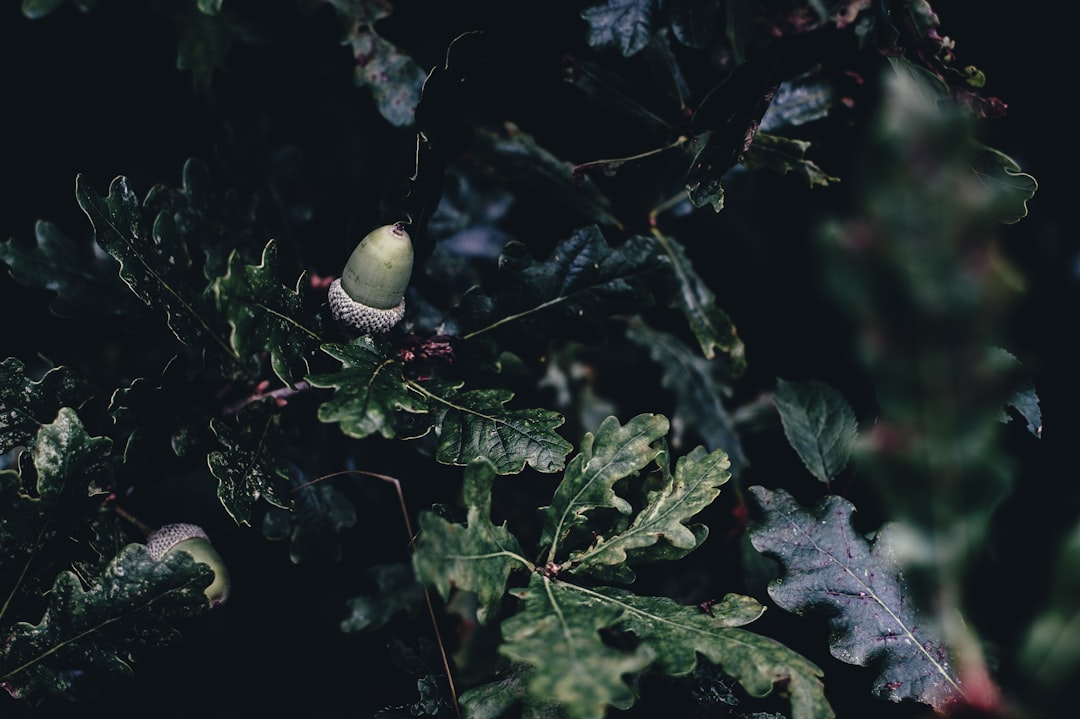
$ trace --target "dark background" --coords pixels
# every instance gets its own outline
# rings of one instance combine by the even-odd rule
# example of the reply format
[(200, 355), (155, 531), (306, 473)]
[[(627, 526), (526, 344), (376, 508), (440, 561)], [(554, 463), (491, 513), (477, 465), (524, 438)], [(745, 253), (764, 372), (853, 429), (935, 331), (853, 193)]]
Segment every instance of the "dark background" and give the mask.
[[(213, 162), (216, 153), (236, 142), (222, 127), (234, 128), (295, 184), (286, 185), (291, 199), (312, 213), (298, 234), (313, 270), (330, 274), (356, 225), (368, 225), (392, 186), (385, 175), (407, 171), (412, 148), (409, 132), (392, 129), (375, 112), (365, 92), (353, 86), (351, 56), (329, 7), (314, 13), (302, 24), (281, 25), (290, 14), (267, 2), (268, 43), (234, 45), (224, 71), (215, 74), (214, 102), (193, 92), (190, 74), (177, 69), (174, 26), (143, 2), (104, 0), (87, 15), (66, 4), (45, 20), (27, 21), (11, 1), (0, 12), (0, 238), (31, 238), (36, 219), (51, 220), (72, 237), (88, 236), (90, 226), (74, 200), (74, 175), (84, 173), (101, 193), (116, 175), (125, 175), (140, 197), (155, 183), (179, 184), (182, 164), (190, 156)], [(1004, 569), (1045, 570), (1048, 552), (1075, 522), (1080, 504), (1070, 450), (1075, 431), (1078, 285), (1080, 243), (1068, 222), (1075, 188), (1066, 74), (1067, 26), (1049, 3), (1026, 3), (1023, 11), (941, 0), (932, 3), (963, 62), (975, 64), (987, 74), (986, 92), (1008, 103), (1007, 117), (983, 123), (983, 141), (1013, 157), (1040, 185), (1026, 220), (1002, 230), (1003, 247), (1027, 277), (1029, 288), (1012, 317), (1013, 352), (1023, 360), (1039, 392), (1045, 430), (1041, 442), (1018, 442), (1017, 490), (1000, 513), (999, 543), (992, 559)], [(336, 586), (324, 569), (292, 568), (267, 555), (257, 533), (231, 533), (232, 555), (253, 558), (233, 571), (238, 593), (226, 608), (186, 631), (184, 643), (136, 665), (136, 679), (87, 705), (52, 702), (33, 715), (69, 716), (101, 710), (118, 715), (219, 716), (250, 712), (263, 715), (366, 716), (389, 702), (414, 700), (414, 679), (387, 670), (381, 637), (344, 637), (333, 631), (350, 588)], [(552, 54), (538, 39), (576, 23), (576, 10), (503, 8), (501, 3), (400, 3), (385, 33), (406, 38), (424, 68), (440, 61), (450, 38), (479, 26), (521, 38), (524, 46), (507, 74), (531, 79), (532, 93), (501, 88), (487, 100), (516, 119), (574, 132), (575, 118), (556, 102), (565, 99)], [(745, 266), (725, 289), (721, 303), (739, 323), (754, 361), (750, 384), (778, 376), (819, 377), (857, 389), (857, 380), (843, 376), (843, 360), (825, 345), (813, 319), (827, 306), (796, 262), (770, 263), (767, 254), (747, 254)], [(99, 371), (98, 337), (116, 327), (54, 320), (47, 311), (49, 293), (20, 288), (0, 271), (0, 357), (45, 358), (92, 374)], [(1031, 601), (1029, 584), (1014, 581), (984, 588), (995, 596), (982, 620), (993, 621), (998, 608)], [(380, 521), (362, 516), (359, 542), (385, 547)], [(769, 294), (779, 290), (803, 298), (796, 307)], [(4, 697), (0, 715), (23, 712)], [(881, 716), (902, 715), (895, 707), (875, 705)], [(372, 491), (380, 515), (392, 506)], [(583, 137), (562, 138), (568, 148), (578, 148)], [(1046, 577), (1032, 576), (1030, 586), (1042, 587)]]

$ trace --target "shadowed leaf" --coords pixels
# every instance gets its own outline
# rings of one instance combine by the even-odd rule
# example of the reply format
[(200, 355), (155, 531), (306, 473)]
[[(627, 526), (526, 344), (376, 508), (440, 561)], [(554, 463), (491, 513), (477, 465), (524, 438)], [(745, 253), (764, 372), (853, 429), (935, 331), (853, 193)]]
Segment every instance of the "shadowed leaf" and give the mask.
[(927, 617), (918, 615), (909, 595), (894, 553), (893, 536), (888, 524), (881, 528), (871, 543), (852, 527), (853, 505), (835, 494), (826, 496), (812, 512), (801, 508), (787, 492), (754, 486), (748, 490), (764, 516), (748, 530), (752, 544), (760, 552), (778, 559), (784, 567), (783, 575), (769, 584), (769, 595), (780, 607), (797, 614), (817, 612), (829, 616), (831, 654), (842, 662), (875, 668), (874, 694), (891, 701), (913, 700), (928, 704), (940, 711), (964, 695), (950, 665), (948, 650), (935, 635)]
[(845, 468), (850, 458), (857, 433), (855, 414), (841, 394), (821, 381), (790, 382), (779, 378), (773, 401), (779, 412), (785, 435), (807, 468), (819, 481), (828, 483)]
[(210, 426), (217, 439), (226, 449), (209, 453), (207, 460), (211, 472), (219, 481), (217, 494), (228, 513), (239, 525), (250, 525), (254, 506), (260, 498), (277, 507), (288, 508), (291, 504), (279, 496), (281, 482), (290, 476), (287, 468), (280, 455), (281, 441), (280, 415), (272, 413), (268, 407), (274, 403), (263, 401), (248, 405), (237, 414), (233, 422), (217, 419), (211, 420)]

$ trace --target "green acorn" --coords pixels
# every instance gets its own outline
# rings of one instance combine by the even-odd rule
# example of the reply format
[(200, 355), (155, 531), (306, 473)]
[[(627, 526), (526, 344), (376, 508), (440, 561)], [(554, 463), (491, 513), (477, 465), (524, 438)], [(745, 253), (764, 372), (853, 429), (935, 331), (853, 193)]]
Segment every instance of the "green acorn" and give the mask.
[(158, 561), (176, 550), (188, 552), (196, 561), (210, 566), (214, 573), (214, 580), (204, 591), (212, 606), (216, 606), (225, 602), (230, 593), (231, 581), (229, 573), (221, 557), (210, 543), (208, 535), (198, 525), (182, 523), (166, 524), (148, 534), (146, 545), (151, 557)]
[(411, 238), (402, 222), (377, 228), (366, 235), (353, 251), (340, 277), (331, 283), (328, 296), (333, 317), (350, 325), (362, 334), (385, 333), (403, 318), (405, 309), (404, 294), (411, 276), (413, 264), (413, 250)]

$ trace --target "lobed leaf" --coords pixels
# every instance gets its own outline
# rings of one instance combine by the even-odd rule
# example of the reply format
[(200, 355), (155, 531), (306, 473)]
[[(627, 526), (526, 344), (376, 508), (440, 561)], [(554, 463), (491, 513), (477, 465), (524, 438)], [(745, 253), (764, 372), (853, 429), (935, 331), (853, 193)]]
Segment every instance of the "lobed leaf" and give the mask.
[(909, 699), (929, 704), (940, 712), (964, 695), (949, 663), (948, 650), (936, 636), (925, 617), (920, 617), (907, 591), (894, 550), (889, 524), (880, 529), (872, 542), (857, 533), (852, 524), (853, 504), (836, 495), (826, 496), (813, 511), (803, 510), (787, 491), (754, 486), (747, 490), (764, 515), (748, 531), (754, 549), (779, 560), (785, 569), (783, 575), (769, 584), (769, 596), (781, 607), (797, 614), (819, 611), (829, 616), (831, 654), (841, 661), (862, 666), (873, 665), (877, 672), (874, 693), (893, 702)]
[(270, 539), (289, 539), (289, 557), (293, 563), (309, 562), (339, 562), (342, 556), (342, 549), (339, 536), (342, 531), (356, 526), (357, 514), (355, 506), (332, 482), (311, 482), (301, 483), (298, 478), (293, 478), (290, 495), (293, 499), (291, 510), (268, 511), (263, 517), (263, 535)]
[(0, 455), (17, 446), (31, 444), (40, 427), (52, 421), (61, 407), (77, 402), (79, 398), (78, 384), (74, 375), (69, 368), (63, 366), (50, 369), (36, 382), (27, 375), (25, 365), (18, 359), (10, 357), (0, 361)]
[(434, 429), (437, 435), (436, 459), (441, 463), (463, 466), (479, 458), (489, 459), (498, 474), (515, 474), (521, 472), (526, 464), (541, 472), (550, 473), (561, 470), (565, 465), (565, 458), (573, 447), (555, 431), (565, 420), (559, 413), (544, 409), (508, 410), (503, 406), (513, 398), (511, 391), (498, 389), (457, 392), (440, 395), (425, 389), (425, 393), (432, 401), (431, 411), (435, 421)]
[(36, 244), (29, 248), (22, 247), (13, 239), (0, 243), (0, 260), (8, 264), (12, 278), (23, 286), (50, 290), (56, 293), (50, 304), (50, 309), (54, 315), (70, 318), (98, 317), (121, 312), (130, 296), (117, 277), (115, 263), (111, 257), (93, 251), (93, 243), (77, 243), (66, 236), (57, 226), (45, 221), (38, 221), (35, 225)]
[(211, 288), (219, 310), (227, 319), (232, 329), (230, 337), (231, 346), (241, 358), (256, 357), (265, 352), (270, 353), (271, 365), (278, 378), (289, 387), (309, 372), (308, 359), (320, 342), (318, 334), (306, 325), (315, 325), (316, 314), (304, 307), (301, 292), (303, 277), (299, 278), (294, 289), (285, 288), (278, 280), (277, 245), (272, 239), (264, 246), (260, 265), (245, 265), (235, 251), (230, 257), (227, 273), (213, 282)]
[(377, 589), (376, 593), (353, 598), (346, 601), (350, 613), (340, 624), (342, 632), (349, 633), (376, 629), (386, 625), (399, 613), (415, 614), (424, 601), (423, 587), (418, 582), (412, 567), (407, 564), (392, 564), (369, 567), (365, 572), (373, 581)]
[(821, 482), (828, 483), (846, 467), (852, 453), (857, 433), (857, 427), (854, 412), (840, 393), (825, 383), (815, 380), (804, 382), (789, 382), (779, 378), (774, 399), (786, 437), (809, 471)]
[(282, 442), (279, 415), (270, 412), (268, 408), (272, 403), (264, 401), (248, 405), (237, 414), (234, 423), (212, 418), (210, 426), (219, 443), (226, 447), (225, 451), (213, 451), (208, 454), (207, 462), (213, 476), (219, 480), (217, 494), (225, 509), (237, 524), (249, 526), (254, 505), (260, 499), (264, 499), (272, 505), (281, 508), (289, 508), (292, 504), (280, 497), (278, 485), (290, 475), (278, 450)]
[(620, 425), (616, 417), (609, 417), (602, 422), (595, 434), (587, 433), (583, 439), (578, 453), (566, 468), (563, 479), (555, 490), (551, 504), (538, 510), (543, 523), (541, 545), (550, 545), (546, 562), (554, 562), (563, 542), (573, 530), (586, 522), (588, 513), (600, 508), (611, 508), (622, 514), (629, 514), (633, 507), (627, 501), (615, 493), (613, 487), (615, 483), (645, 468), (663, 451), (662, 442), (669, 429), (668, 419), (662, 415), (642, 414), (633, 418), (625, 425)]
[[(664, 673), (677, 676), (688, 674), (694, 669), (700, 654), (735, 678), (751, 696), (764, 697), (775, 691), (790, 698), (793, 719), (826, 719), (834, 716), (821, 683), (822, 672), (816, 665), (777, 641), (739, 628), (758, 619), (766, 609), (751, 597), (729, 594), (705, 611), (696, 606), (688, 607), (662, 597), (642, 597), (617, 589), (601, 587), (594, 592), (624, 609), (618, 626), (634, 633), (654, 654), (653, 663)], [(574, 587), (570, 590), (587, 594), (593, 591)]]
[(351, 47), (356, 62), (355, 83), (369, 90), (381, 115), (392, 124), (399, 127), (413, 124), (426, 74), (415, 60), (391, 43), (374, 32), (367, 24), (355, 21), (351, 25), (347, 42)]
[(193, 287), (192, 264), (188, 249), (177, 229), (175, 216), (164, 212), (157, 215), (152, 232), (148, 233), (143, 223), (138, 199), (122, 176), (115, 178), (110, 185), (109, 194), (102, 199), (81, 174), (76, 178), (76, 194), (78, 203), (93, 225), (98, 244), (120, 262), (120, 276), (133, 292), (149, 306), (165, 312), (169, 327), (183, 344), (216, 348), (226, 357), (239, 363), (239, 358), (219, 329), (218, 320), (205, 298), (201, 288)]
[(203, 590), (213, 580), (213, 572), (208, 565), (195, 562), (188, 553), (178, 552), (159, 561), (154, 561), (140, 543), (125, 546), (90, 586), (84, 587), (75, 573), (66, 570), (58, 576), (49, 595), (49, 606), (37, 625), (19, 621), (0, 645), (0, 685), (16, 698), (46, 693), (62, 693), (68, 688), (70, 671), (74, 666), (89, 674), (107, 677), (125, 676), (131, 674), (131, 661), (138, 651), (167, 644), (177, 639), (176, 622), (207, 612), (210, 608)]
[(516, 539), (504, 525), (497, 526), (491, 522), (491, 488), (497, 470), (487, 459), (478, 459), (465, 469), (463, 491), (467, 512), (466, 525), (449, 522), (431, 511), (421, 514), (419, 538), (413, 558), (413, 566), (420, 581), (434, 586), (446, 600), (454, 588), (474, 593), (479, 601), (478, 619), (483, 623), (495, 617), (506, 590), (507, 580), (512, 569), (529, 567), (530, 563), (522, 557), (522, 551)]
[(720, 449), (708, 454), (702, 446), (677, 460), (674, 474), (666, 473), (663, 484), (648, 494), (646, 504), (636, 516), (630, 526), (611, 537), (598, 536), (588, 549), (572, 552), (569, 557), (569, 570), (576, 574), (587, 574), (598, 568), (602, 570), (612, 566), (628, 569), (628, 565), (652, 560), (681, 558), (698, 547), (708, 535), (706, 527), (693, 528), (685, 523), (714, 501), (720, 494), (720, 487), (730, 479), (728, 456)]
[(561, 705), (569, 719), (587, 719), (603, 717), (608, 706), (625, 709), (633, 704), (636, 697), (624, 677), (644, 671), (650, 663), (652, 655), (648, 648), (641, 647), (629, 652), (620, 651), (604, 642), (600, 633), (615, 624), (623, 614), (624, 608), (600, 595), (576, 591), (572, 586), (552, 580), (538, 573), (533, 573), (526, 588), (511, 591), (521, 602), (520, 611), (501, 624), (503, 642), (499, 651), (516, 661), (532, 666), (527, 685), (530, 695)]
[(334, 396), (319, 407), (318, 416), (322, 422), (339, 422), (343, 432), (351, 437), (362, 438), (378, 433), (388, 439), (397, 435), (398, 422), (395, 416), (398, 412), (421, 414), (428, 412), (427, 402), (407, 384), (403, 375), (401, 362), (386, 355), (372, 338), (365, 336), (348, 345), (328, 344), (321, 346), (324, 352), (342, 362), (342, 368), (337, 372), (311, 376), (306, 379), (315, 387), (335, 388)]

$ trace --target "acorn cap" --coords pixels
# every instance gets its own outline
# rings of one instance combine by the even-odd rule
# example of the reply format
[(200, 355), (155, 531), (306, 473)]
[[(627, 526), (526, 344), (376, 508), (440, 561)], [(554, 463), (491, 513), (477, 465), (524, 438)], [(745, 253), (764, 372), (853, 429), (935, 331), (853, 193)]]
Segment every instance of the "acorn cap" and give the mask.
[(221, 557), (211, 544), (208, 536), (202, 528), (194, 524), (182, 523), (166, 524), (147, 536), (146, 547), (151, 557), (158, 562), (173, 551), (184, 551), (190, 554), (196, 561), (210, 566), (214, 573), (214, 580), (204, 591), (213, 607), (223, 603), (229, 596), (231, 585), (230, 575)]
[(404, 317), (404, 295), (412, 273), (414, 254), (410, 236), (402, 223), (382, 226), (368, 233), (352, 252), (340, 278), (331, 283), (328, 296), (333, 317), (352, 326), (364, 334), (386, 332)]

